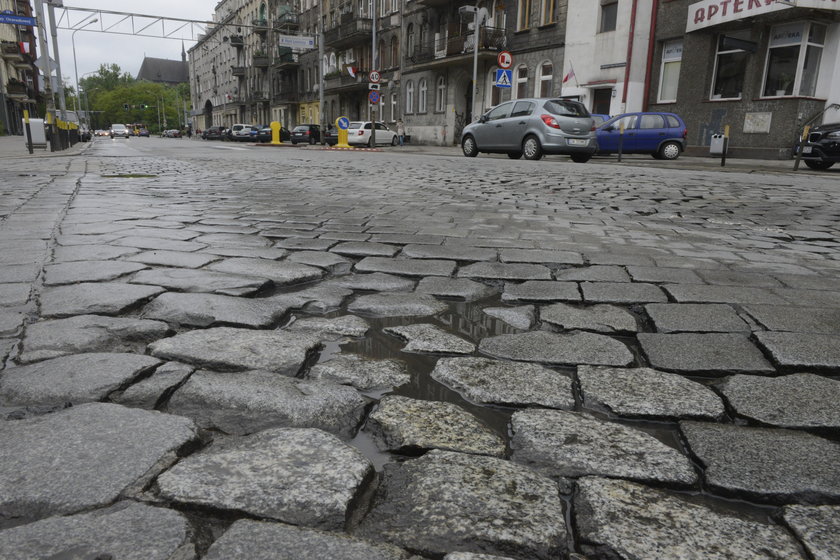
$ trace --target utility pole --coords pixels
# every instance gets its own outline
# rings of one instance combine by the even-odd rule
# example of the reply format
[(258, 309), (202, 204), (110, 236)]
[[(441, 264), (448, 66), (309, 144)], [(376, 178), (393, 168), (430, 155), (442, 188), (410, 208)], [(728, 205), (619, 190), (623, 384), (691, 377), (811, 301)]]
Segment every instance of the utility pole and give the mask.
[(319, 25), (318, 48), (319, 66), (320, 70), (319, 77), (319, 123), (321, 127), (321, 132), (320, 136), (322, 144), (325, 144), (326, 127), (325, 108), (325, 92), (324, 94), (325, 83), (324, 74), (326, 69), (324, 65), (325, 50), (324, 45), (324, 27), (323, 4), (324, 0), (318, 0), (319, 8)]
[[(376, 36), (377, 26), (376, 10), (377, 6), (376, 0), (372, 0), (371, 6), (372, 8), (372, 49), (371, 72), (377, 70), (376, 57), (377, 40)], [(372, 119), (371, 126), (371, 147), (376, 148), (376, 135), (377, 109), (376, 104), (371, 104), (371, 111)]]
[(48, 47), (45, 36), (47, 32), (46, 23), (43, 6), (43, 0), (35, 0), (38, 34), (39, 49), (43, 58), (43, 70), (45, 77), (44, 81), (46, 98), (46, 118), (50, 142), (50, 151), (56, 151), (55, 118), (55, 101), (54, 92), (52, 88), (52, 69)]

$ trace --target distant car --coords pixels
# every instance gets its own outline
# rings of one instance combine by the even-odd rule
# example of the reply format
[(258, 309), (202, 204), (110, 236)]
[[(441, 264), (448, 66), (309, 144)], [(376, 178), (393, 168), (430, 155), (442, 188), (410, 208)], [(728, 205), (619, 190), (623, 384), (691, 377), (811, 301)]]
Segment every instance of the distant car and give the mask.
[(110, 130), (110, 136), (113, 140), (113, 138), (120, 137), (128, 139), (130, 135), (128, 128), (123, 124), (116, 124), (112, 124)]
[[(373, 147), (373, 140), (371, 137), (372, 123), (369, 121), (365, 122), (361, 121), (353, 121), (349, 123), (348, 136), (348, 144), (352, 146), (364, 146)], [(376, 145), (397, 145), (398, 139), (395, 132), (390, 130), (383, 122), (376, 122)]]
[(228, 131), (228, 135), (229, 139), (236, 141), (249, 141), (251, 138), (251, 133), (252, 125), (248, 124), (233, 124)]
[(220, 126), (212, 126), (202, 131), (201, 135), (202, 139), (209, 140), (220, 140), (224, 138), (224, 127)]
[(139, 130), (138, 135), (140, 137), (150, 137), (150, 132), (149, 130), (144, 128)]
[(336, 145), (338, 142), (338, 129), (334, 127), (330, 127), (325, 133), (324, 138), (326, 144), (332, 146)]
[(490, 109), (477, 120), (464, 128), (461, 143), (464, 156), (475, 157), (479, 152), (494, 153), (505, 153), (512, 159), (523, 157), (530, 160), (538, 160), (545, 154), (561, 154), (570, 155), (573, 161), (581, 163), (588, 161), (597, 149), (594, 132), (594, 124), (589, 112), (580, 102), (556, 98), (530, 98), (508, 101)]
[(622, 153), (633, 154), (643, 153), (651, 154), (655, 159), (676, 160), (686, 147), (687, 129), (684, 121), (675, 113), (641, 112), (617, 115), (598, 127), (596, 134), (598, 142), (598, 154), (618, 153), (619, 149), (620, 128), (623, 123), (624, 133), (621, 142)]
[(110, 136), (110, 131), (108, 130), (98, 129), (100, 130), (96, 130), (95, 135), (96, 136), (102, 137), (106, 137)]
[(177, 129), (169, 129), (163, 131), (162, 136), (168, 138), (181, 138), (181, 131)]
[[(827, 170), (840, 161), (840, 122), (820, 125), (812, 128), (806, 140), (802, 146), (802, 161), (810, 168), (816, 170)], [(794, 148), (794, 156), (799, 148), (799, 143)]]
[[(270, 126), (264, 126), (257, 131), (256, 140), (258, 142), (264, 143), (271, 142), (272, 136), (272, 131)], [(289, 130), (281, 126), (280, 133), (280, 142), (288, 142), (291, 137)]]
[(305, 124), (303, 125), (299, 125), (294, 128), (291, 133), (291, 141), (293, 144), (302, 143), (314, 144), (320, 142), (321, 138), (320, 130), (320, 126), (316, 124)]

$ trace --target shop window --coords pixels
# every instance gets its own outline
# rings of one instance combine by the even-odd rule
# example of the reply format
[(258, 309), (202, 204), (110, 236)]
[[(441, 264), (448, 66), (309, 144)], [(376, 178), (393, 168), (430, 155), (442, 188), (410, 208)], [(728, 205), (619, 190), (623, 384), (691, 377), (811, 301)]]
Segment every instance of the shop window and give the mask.
[(515, 79), (515, 97), (516, 99), (528, 97), (528, 70), (527, 66), (523, 65), (516, 68)]
[(675, 102), (677, 99), (677, 94), (683, 47), (683, 41), (680, 39), (665, 42), (663, 47), (662, 62), (660, 73), (660, 81), (658, 97), (658, 102), (662, 103), (669, 102)]
[(763, 96), (769, 97), (797, 95), (811, 97), (815, 95), (826, 30), (825, 26), (813, 23), (794, 23), (774, 27), (771, 31), (766, 64)]
[(427, 113), (427, 93), (428, 91), (427, 80), (424, 78), (419, 81), (418, 90), (418, 113)]
[(742, 40), (749, 40), (749, 31), (741, 31), (719, 36), (718, 38), (712, 94), (712, 99), (740, 99), (742, 94), (745, 75), (749, 58), (749, 53), (740, 49), (728, 46), (725, 42), (726, 36)]
[(601, 15), (599, 32), (606, 32), (613, 31), (616, 30), (618, 10), (618, 0), (601, 0)]
[(538, 97), (550, 97), (552, 94), (553, 66), (551, 62), (545, 61), (540, 66), (536, 95)]
[(519, 0), (517, 12), (517, 30), (522, 30), (530, 28), (531, 6), (531, 0)]

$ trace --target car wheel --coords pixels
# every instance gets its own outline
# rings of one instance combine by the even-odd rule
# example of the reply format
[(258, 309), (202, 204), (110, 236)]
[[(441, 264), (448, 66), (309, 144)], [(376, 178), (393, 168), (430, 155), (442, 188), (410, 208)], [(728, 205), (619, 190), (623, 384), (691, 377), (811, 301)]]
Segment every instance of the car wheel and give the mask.
[(517, 160), (521, 158), (522, 156), (522, 152), (508, 152), (507, 154), (508, 158), (512, 159), (513, 160)]
[(817, 170), (826, 170), (833, 166), (834, 162), (823, 161), (819, 160), (804, 160), (804, 162), (810, 169)]
[(391, 145), (393, 146), (397, 146), (398, 144), (398, 140), (397, 136), (393, 136), (392, 138)]
[(576, 163), (584, 163), (588, 162), (591, 158), (591, 154), (572, 154), (571, 157), (572, 161)]
[(679, 144), (675, 142), (666, 142), (659, 148), (658, 152), (660, 159), (669, 160), (674, 160), (678, 158), (680, 154), (681, 149)]
[(527, 136), (523, 143), (523, 153), (526, 160), (538, 160), (542, 158), (543, 154), (541, 145), (538, 139), (534, 136)]
[(464, 137), (462, 144), (462, 151), (466, 157), (476, 157), (479, 152), (475, 141), (473, 137), (469, 135)]

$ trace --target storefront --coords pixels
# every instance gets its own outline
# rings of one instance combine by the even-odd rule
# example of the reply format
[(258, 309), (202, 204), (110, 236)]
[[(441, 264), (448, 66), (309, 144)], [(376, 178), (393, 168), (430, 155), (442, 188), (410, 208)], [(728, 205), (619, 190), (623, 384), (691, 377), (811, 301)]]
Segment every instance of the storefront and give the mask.
[(829, 0), (705, 0), (698, 2), (675, 0), (661, 3), (657, 13), (656, 41), (648, 99), (650, 110), (675, 112), (688, 124), (690, 152), (707, 153), (711, 135), (722, 132), (727, 124), (730, 128), (730, 155), (736, 157), (787, 158), (798, 134), (805, 125), (840, 121), (840, 77), (840, 2)]

